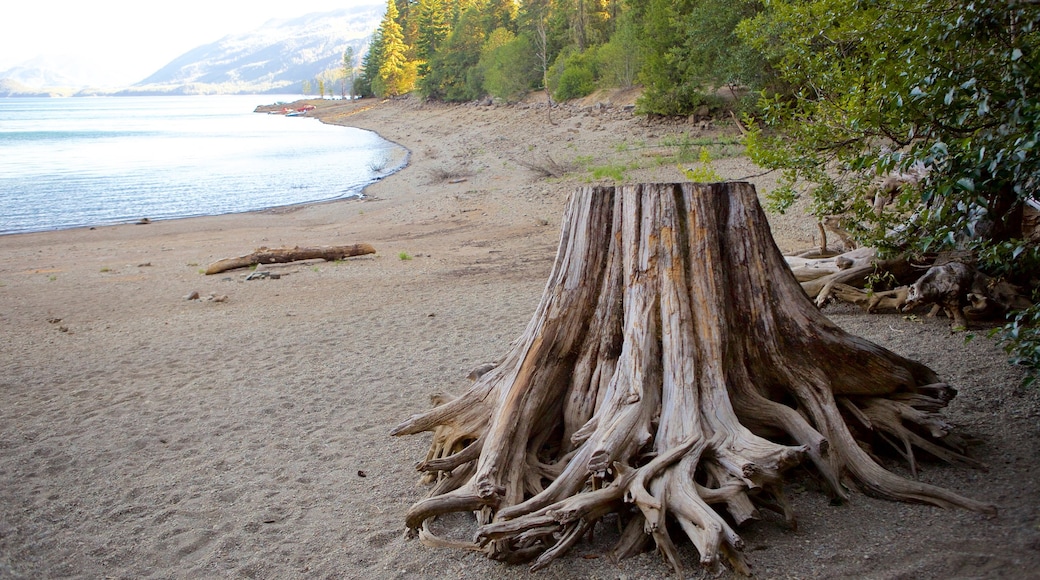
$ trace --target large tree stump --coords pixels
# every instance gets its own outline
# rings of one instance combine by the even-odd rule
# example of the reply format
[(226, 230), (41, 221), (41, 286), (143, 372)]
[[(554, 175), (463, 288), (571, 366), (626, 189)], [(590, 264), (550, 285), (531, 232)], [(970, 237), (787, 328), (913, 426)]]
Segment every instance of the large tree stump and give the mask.
[[(880, 497), (991, 512), (993, 507), (889, 472), (876, 463), (871, 445), (886, 440), (915, 467), (912, 445), (944, 459), (974, 463), (958, 448), (943, 444), (948, 427), (937, 413), (955, 393), (930, 369), (839, 329), (822, 315), (799, 286), (774, 243), (753, 186), (744, 182), (719, 184), (654, 184), (580, 189), (569, 201), (556, 260), (542, 299), (527, 329), (498, 366), (478, 379), (466, 393), (394, 428), (395, 435), (433, 431), (432, 449), (418, 468), (433, 485), (430, 496), (409, 509), (405, 525), (428, 544), (478, 548), (494, 558), (533, 561), (536, 570), (563, 553), (604, 517), (614, 513), (624, 528), (614, 556), (634, 555), (652, 538), (678, 572), (679, 562), (671, 535), (680, 531), (691, 540), (706, 567), (726, 563), (746, 571), (736, 526), (757, 517), (762, 507), (794, 520), (782, 488), (784, 470), (805, 461), (820, 474), (835, 499), (847, 498), (849, 485)], [(441, 538), (432, 531), (432, 519), (453, 512), (474, 512), (480, 526), (473, 545)]]

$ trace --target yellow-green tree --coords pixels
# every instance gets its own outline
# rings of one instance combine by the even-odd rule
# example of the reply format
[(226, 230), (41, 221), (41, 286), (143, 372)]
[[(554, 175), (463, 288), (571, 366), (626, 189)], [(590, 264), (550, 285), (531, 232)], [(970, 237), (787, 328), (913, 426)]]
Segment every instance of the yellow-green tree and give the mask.
[(403, 29), (398, 22), (399, 13), (394, 0), (387, 0), (387, 10), (379, 29), (379, 34), (382, 41), (381, 50), (381, 62), (377, 77), (372, 84), (374, 92), (382, 96), (396, 96), (404, 94), (412, 90), (416, 76), (416, 64), (407, 58), (408, 48), (404, 39)]

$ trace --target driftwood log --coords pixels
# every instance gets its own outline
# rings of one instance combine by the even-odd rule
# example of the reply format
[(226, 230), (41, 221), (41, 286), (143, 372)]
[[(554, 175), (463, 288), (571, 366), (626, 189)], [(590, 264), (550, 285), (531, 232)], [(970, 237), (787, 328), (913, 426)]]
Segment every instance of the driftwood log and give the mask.
[[(528, 327), (497, 366), (477, 378), (468, 391), (404, 422), (391, 431), (396, 436), (432, 431), (432, 447), (417, 468), (432, 487), (429, 497), (415, 504), (404, 518), (408, 531), (430, 545), (470, 548), (507, 561), (531, 561), (537, 570), (562, 554), (604, 520), (622, 530), (612, 556), (622, 559), (654, 544), (679, 572), (675, 533), (688, 537), (705, 567), (714, 569), (726, 562), (739, 572), (748, 570), (736, 528), (769, 509), (795, 521), (783, 490), (785, 470), (800, 463), (817, 472), (834, 500), (848, 499), (850, 487), (884, 498), (991, 512), (995, 508), (944, 489), (900, 477), (882, 468), (874, 458), (887, 441), (916, 470), (913, 446), (939, 458), (977, 465), (945, 436), (950, 428), (938, 414), (955, 393), (931, 369), (841, 330), (824, 317), (798, 284), (774, 243), (752, 184), (724, 184), (653, 184), (579, 189), (568, 202), (557, 258), (541, 300)], [(458, 541), (436, 518), (452, 513), (474, 513), (478, 526), (474, 542)]]
[(370, 244), (356, 244), (344, 246), (316, 247), (300, 247), (271, 249), (263, 247), (248, 255), (220, 260), (210, 265), (205, 272), (207, 276), (239, 268), (247, 267), (257, 264), (288, 263), (301, 260), (320, 259), (328, 261), (340, 260), (349, 257), (375, 253), (375, 249)]
[(811, 281), (856, 267), (872, 264), (876, 259), (876, 251), (871, 248), (860, 248), (843, 254), (826, 257), (807, 258), (800, 256), (787, 256), (785, 259), (798, 281), (803, 282)]
[(870, 313), (879, 312), (895, 313), (904, 311), (906, 308), (909, 286), (902, 286), (889, 291), (872, 292), (844, 284), (833, 284), (831, 291), (831, 296), (844, 302), (860, 306)]
[(832, 289), (838, 284), (842, 284), (862, 287), (870, 278), (884, 274), (890, 276), (897, 281), (913, 280), (920, 272), (911, 265), (904, 257), (884, 260), (876, 259), (815, 279), (800, 283), (808, 297), (815, 299), (815, 303), (819, 308), (826, 304), (831, 298)]
[[(969, 320), (999, 319), (1010, 312), (1027, 308), (1032, 304), (1021, 288), (1002, 279), (990, 277), (968, 264), (957, 261), (947, 261), (929, 266), (912, 265), (902, 257), (881, 260), (862, 254), (864, 248), (831, 258), (810, 260), (795, 256), (786, 257), (787, 262), (805, 292), (820, 308), (833, 299), (861, 306), (869, 312), (909, 312), (927, 306), (931, 307), (930, 317), (942, 312), (948, 316), (954, 329), (965, 329)], [(885, 291), (872, 291), (865, 288), (870, 277), (884, 278), (898, 287)]]

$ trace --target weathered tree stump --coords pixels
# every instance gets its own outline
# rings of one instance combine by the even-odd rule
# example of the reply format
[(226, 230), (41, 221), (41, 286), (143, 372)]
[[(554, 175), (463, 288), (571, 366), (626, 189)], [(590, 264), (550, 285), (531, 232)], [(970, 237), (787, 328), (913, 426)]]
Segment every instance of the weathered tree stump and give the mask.
[[(680, 531), (692, 541), (704, 566), (715, 567), (724, 562), (746, 572), (741, 539), (733, 529), (768, 508), (794, 521), (782, 488), (784, 470), (803, 461), (812, 464), (836, 499), (847, 498), (849, 484), (878, 497), (991, 512), (993, 507), (884, 470), (869, 449), (879, 441), (889, 441), (915, 466), (912, 445), (943, 459), (974, 463), (942, 439), (949, 429), (938, 413), (955, 393), (932, 370), (839, 329), (822, 315), (800, 287), (774, 243), (753, 186), (744, 182), (719, 184), (655, 184), (580, 189), (569, 201), (556, 261), (542, 299), (527, 329), (498, 366), (479, 377), (467, 392), (395, 427), (395, 436), (433, 431), (432, 449), (418, 468), (433, 485), (430, 496), (409, 509), (405, 525), (427, 543), (484, 550), (490, 557), (513, 561), (532, 560), (536, 570), (566, 551), (601, 519), (615, 513), (623, 529), (615, 557), (635, 554), (652, 538), (678, 572), (680, 562), (670, 534)], [(480, 526), (473, 545), (441, 539), (430, 530), (434, 517), (454, 512), (474, 512)]]

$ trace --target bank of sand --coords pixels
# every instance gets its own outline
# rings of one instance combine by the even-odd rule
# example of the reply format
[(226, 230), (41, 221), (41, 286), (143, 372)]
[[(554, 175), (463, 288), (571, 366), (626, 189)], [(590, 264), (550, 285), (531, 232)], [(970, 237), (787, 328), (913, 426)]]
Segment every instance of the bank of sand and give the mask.
[[(245, 214), (0, 237), (0, 578), (167, 578), (528, 578), (527, 568), (496, 563), (467, 552), (426, 548), (402, 537), (404, 511), (424, 494), (411, 465), (426, 453), (427, 437), (390, 438), (389, 428), (429, 405), (430, 394), (464, 389), (467, 369), (503, 354), (532, 316), (554, 257), (564, 200), (584, 176), (547, 180), (528, 168), (591, 158), (593, 165), (639, 164), (625, 176), (630, 181), (673, 181), (681, 178), (675, 166), (656, 166), (662, 141), (681, 132), (714, 134), (693, 125), (645, 125), (617, 108), (558, 111), (551, 126), (543, 109), (402, 102), (325, 103), (325, 120), (373, 130), (411, 151), (408, 168), (368, 188), (368, 198)], [(1036, 389), (1019, 389), (1020, 375), (989, 340), (949, 334), (943, 321), (864, 315), (849, 309), (828, 309), (834, 320), (851, 331), (931, 366), (960, 391), (947, 416), (981, 441), (977, 450), (989, 471), (926, 463), (921, 478), (1001, 507), (999, 517), (881, 501), (854, 494), (849, 505), (833, 506), (802, 476), (789, 489), (800, 519), (797, 532), (768, 519), (742, 531), (756, 577), (915, 578), (1037, 577), (1040, 572), (1040, 406)], [(336, 263), (301, 263), (268, 268), (281, 278), (245, 282), (243, 270), (205, 278), (199, 269), (218, 259), (247, 253), (260, 246), (328, 245), (373, 243), (378, 254)], [(534, 578), (663, 578), (671, 572), (654, 552), (614, 564), (604, 557), (612, 532), (604, 531)], [(812, 245), (813, 224), (796, 216), (772, 216), (774, 232), (784, 250)], [(742, 159), (717, 159), (719, 173), (731, 180), (757, 172)], [(698, 575), (693, 548), (681, 548), (691, 574)], [(192, 291), (227, 301), (185, 300)], [(764, 192), (769, 176), (751, 179)]]

